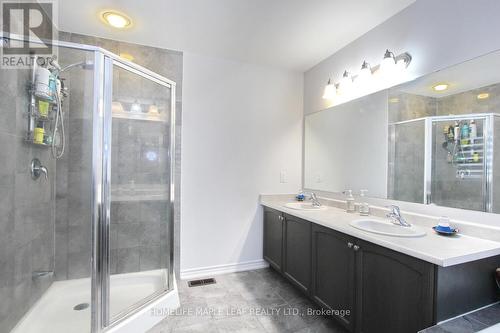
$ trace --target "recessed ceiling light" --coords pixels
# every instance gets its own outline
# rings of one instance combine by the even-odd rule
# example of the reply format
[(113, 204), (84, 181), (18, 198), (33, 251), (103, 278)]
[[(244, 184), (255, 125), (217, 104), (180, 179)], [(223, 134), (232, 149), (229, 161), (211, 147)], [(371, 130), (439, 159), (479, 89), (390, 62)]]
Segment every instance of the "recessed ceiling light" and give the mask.
[(448, 89), (449, 85), (445, 83), (441, 83), (433, 86), (433, 90), (438, 91), (444, 91)]
[(101, 19), (107, 24), (115, 28), (122, 29), (126, 28), (131, 26), (132, 22), (130, 18), (123, 14), (115, 11), (105, 11), (101, 13)]
[(133, 61), (134, 60), (134, 56), (128, 53), (123, 52), (119, 54), (120, 57), (124, 59), (129, 61)]
[(489, 93), (481, 93), (477, 95), (477, 99), (485, 99), (489, 98)]

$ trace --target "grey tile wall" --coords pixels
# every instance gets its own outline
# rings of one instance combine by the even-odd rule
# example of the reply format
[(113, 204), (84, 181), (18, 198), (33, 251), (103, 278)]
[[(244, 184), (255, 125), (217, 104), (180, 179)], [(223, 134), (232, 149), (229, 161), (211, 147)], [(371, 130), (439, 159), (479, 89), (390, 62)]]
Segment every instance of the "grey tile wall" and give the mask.
[[(0, 123), (0, 139), (2, 143), (0, 158), (2, 165), (0, 169), (0, 316), (0, 332), (8, 332), (52, 283), (52, 274), (41, 278), (32, 278), (34, 271), (54, 271), (55, 184), (55, 163), (48, 149), (32, 146), (24, 142), (27, 123), (25, 116), (28, 109), (28, 98), (27, 87), (30, 77), (30, 71), (22, 69), (0, 69)], [(30, 162), (36, 156), (49, 170), (49, 180), (41, 179), (35, 181), (31, 179), (29, 168)]]
[(424, 199), (424, 182), (425, 160), (425, 121), (417, 121), (415, 122), (405, 123), (391, 126), (393, 134), (389, 139), (390, 154), (389, 165), (389, 199), (399, 200), (418, 203), (423, 203)]

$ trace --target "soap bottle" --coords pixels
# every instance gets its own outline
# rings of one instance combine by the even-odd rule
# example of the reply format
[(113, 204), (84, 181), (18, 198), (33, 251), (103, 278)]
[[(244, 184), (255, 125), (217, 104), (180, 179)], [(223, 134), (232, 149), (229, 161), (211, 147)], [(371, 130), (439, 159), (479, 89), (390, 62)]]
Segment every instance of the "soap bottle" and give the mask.
[(361, 201), (359, 205), (359, 214), (362, 216), (368, 216), (370, 213), (370, 209), (368, 204), (366, 201), (366, 193), (369, 191), (365, 189), (361, 190), (360, 191), (360, 199)]
[(471, 120), (469, 127), (469, 137), (473, 143), (476, 138), (477, 138), (477, 128), (476, 124), (474, 120)]
[(459, 121), (455, 121), (454, 130), (454, 140), (458, 143), (460, 139), (460, 126), (458, 122)]
[(354, 213), (356, 211), (355, 204), (355, 200), (352, 194), (352, 190), (347, 190), (343, 192), (346, 194), (346, 212), (350, 213)]
[(469, 142), (469, 127), (467, 123), (466, 122), (462, 125), (461, 132), (461, 144), (463, 145), (467, 145)]

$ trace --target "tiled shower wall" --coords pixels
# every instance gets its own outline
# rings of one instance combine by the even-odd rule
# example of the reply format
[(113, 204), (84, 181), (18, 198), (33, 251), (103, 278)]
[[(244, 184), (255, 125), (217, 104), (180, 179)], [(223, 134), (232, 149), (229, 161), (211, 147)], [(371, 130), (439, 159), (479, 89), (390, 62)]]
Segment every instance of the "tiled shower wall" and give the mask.
[[(92, 131), (90, 114), (92, 107), (83, 102), (82, 98), (69, 96), (69, 108), (67, 113), (69, 120), (66, 124), (69, 141), (69, 152), (66, 157), (58, 161), (57, 196), (56, 205), (57, 209), (56, 228), (56, 276), (58, 280), (70, 279), (90, 276), (90, 180), (91, 173), (90, 164)], [(158, 211), (162, 202), (141, 202), (140, 203), (126, 202), (112, 203), (112, 219), (111, 223), (112, 273), (119, 273), (158, 268), (160, 248), (157, 231), (160, 221), (166, 217), (151, 215), (151, 207)], [(77, 34), (60, 32), (60, 39), (77, 43), (98, 46), (117, 54), (126, 53), (135, 57), (132, 61), (176, 82), (176, 154), (175, 177), (176, 201), (174, 225), (174, 263), (177, 273), (179, 260), (180, 186), (180, 151), (182, 100), (182, 53), (178, 52)], [(68, 71), (68, 85), (86, 85), (86, 80), (81, 80), (82, 70)], [(113, 124), (116, 128), (120, 126), (121, 120), (114, 119)], [(71, 57), (66, 57), (65, 64), (72, 62)], [(129, 147), (133, 147), (135, 142), (129, 142)], [(139, 126), (137, 120), (133, 126)]]
[[(54, 257), (55, 173), (56, 165), (48, 149), (30, 145), (25, 142), (27, 123), (25, 116), (29, 104), (27, 86), (30, 80), (30, 71), (23, 69), (0, 69), (0, 141), (2, 145), (0, 152), (1, 165), (0, 170), (0, 332), (8, 332), (50, 285), (53, 277), (49, 274), (42, 277), (33, 277), (33, 273), (39, 271), (53, 271)], [(29, 169), (31, 161), (36, 156), (49, 171), (49, 179), (32, 180)]]

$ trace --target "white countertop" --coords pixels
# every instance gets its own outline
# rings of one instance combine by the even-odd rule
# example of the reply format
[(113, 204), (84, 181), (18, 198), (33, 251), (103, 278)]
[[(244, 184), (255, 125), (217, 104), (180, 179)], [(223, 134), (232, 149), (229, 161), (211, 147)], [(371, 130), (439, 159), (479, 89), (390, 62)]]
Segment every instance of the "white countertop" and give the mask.
[(290, 209), (284, 206), (287, 202), (292, 202), (289, 196), (277, 195), (261, 195), (260, 201), (262, 205), (332, 229), (410, 256), (444, 267), (482, 259), (500, 254), (500, 242), (459, 234), (451, 237), (437, 235), (429, 225), (415, 224), (426, 231), (426, 236), (412, 238), (381, 235), (363, 231), (350, 226), (350, 222), (362, 218), (357, 214), (346, 213), (343, 209), (328, 206), (325, 210), (313, 211), (306, 211)]

